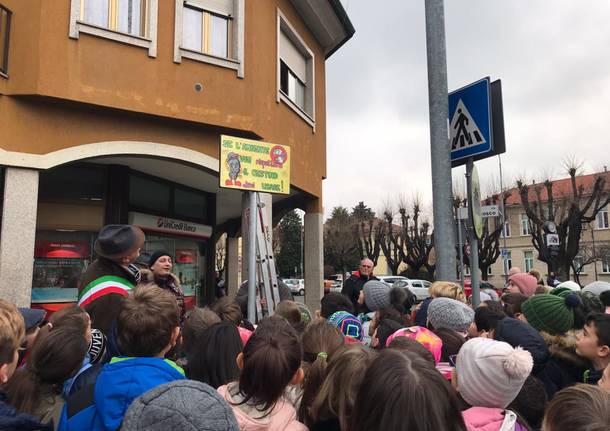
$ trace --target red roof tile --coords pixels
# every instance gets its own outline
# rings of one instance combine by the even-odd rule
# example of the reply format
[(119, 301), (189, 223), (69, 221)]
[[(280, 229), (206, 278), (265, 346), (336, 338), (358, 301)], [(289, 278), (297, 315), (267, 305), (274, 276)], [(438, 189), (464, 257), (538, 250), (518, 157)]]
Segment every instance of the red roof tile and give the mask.
[[(577, 176), (576, 179), (576, 184), (578, 188), (583, 188), (583, 196), (590, 196), (595, 180), (599, 176), (604, 176), (606, 179), (606, 189), (610, 189), (610, 172), (608, 171), (601, 172), (587, 175)], [(572, 192), (571, 177), (566, 178), (553, 181), (553, 186), (552, 190), (554, 198), (559, 198), (565, 196), (571, 196)], [(529, 197), (530, 201), (534, 201), (537, 199), (536, 194), (536, 187), (541, 187), (541, 197), (543, 202), (548, 199), (546, 187), (545, 187), (544, 183), (537, 183), (535, 184), (529, 184)], [(512, 194), (507, 200), (506, 205), (521, 205), (521, 200), (518, 189), (516, 187), (506, 191)]]

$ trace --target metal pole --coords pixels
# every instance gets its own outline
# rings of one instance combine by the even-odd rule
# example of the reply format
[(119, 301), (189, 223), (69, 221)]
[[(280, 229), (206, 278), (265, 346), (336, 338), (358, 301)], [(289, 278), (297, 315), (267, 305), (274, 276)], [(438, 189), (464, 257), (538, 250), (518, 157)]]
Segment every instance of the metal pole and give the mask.
[(426, 37), (428, 77), (430, 130), (431, 144), (431, 160), (433, 199), (433, 212), (435, 236), (435, 251), (437, 260), (436, 279), (454, 281), (456, 277), (455, 271), (456, 265), (455, 258), (455, 237), (453, 232), (452, 187), (450, 152), (448, 133), (448, 98), (444, 12), (444, 0), (425, 0)]
[(470, 269), (471, 277), (472, 299), (472, 304), (473, 308), (477, 308), (480, 303), (480, 293), (479, 282), (480, 284), (479, 269), (478, 242), (474, 227), (474, 222), (472, 219), (472, 206), (473, 204), (471, 200), (472, 196), (472, 171), (474, 164), (473, 159), (471, 157), (466, 166), (467, 189), (469, 210), (469, 216), (472, 233), (470, 236)]
[(256, 323), (256, 241), (256, 233), (258, 217), (256, 192), (249, 192), (250, 203), (249, 204), (249, 211), (248, 254), (248, 318), (252, 323)]
[(459, 261), (459, 268), (460, 276), (462, 291), (464, 291), (464, 278), (463, 257), (463, 253), (462, 246), (463, 248), (462, 227), (462, 222), (460, 218), (460, 214), (461, 204), (459, 205), (456, 211), (456, 216), (458, 231), (458, 239)]
[[(502, 156), (498, 155), (499, 166), (500, 180), (500, 195), (501, 217), (502, 227), (503, 249), (505, 250), (507, 249), (506, 228), (506, 221), (504, 201), (504, 197), (503, 178), (501, 157)], [(503, 256), (503, 269), (505, 280), (505, 284), (508, 284), (508, 274), (506, 262), (508, 260)]]

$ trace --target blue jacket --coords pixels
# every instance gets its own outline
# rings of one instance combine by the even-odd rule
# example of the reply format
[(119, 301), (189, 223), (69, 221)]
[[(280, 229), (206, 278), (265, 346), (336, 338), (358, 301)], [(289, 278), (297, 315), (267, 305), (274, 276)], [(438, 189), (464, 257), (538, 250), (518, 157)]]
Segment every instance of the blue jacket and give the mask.
[(165, 383), (186, 378), (183, 370), (172, 361), (159, 358), (140, 358), (116, 357), (103, 367), (94, 385), (90, 385), (71, 395), (65, 404), (59, 426), (59, 431), (80, 430), (98, 430), (103, 431), (116, 430), (120, 427), (125, 413), (134, 399), (151, 389)]
[(45, 431), (53, 431), (53, 423), (45, 424), (40, 423), (38, 419), (28, 414), (18, 412), (15, 408), (6, 401), (6, 394), (2, 391), (0, 391), (0, 430), (5, 431), (32, 431), (36, 430)]

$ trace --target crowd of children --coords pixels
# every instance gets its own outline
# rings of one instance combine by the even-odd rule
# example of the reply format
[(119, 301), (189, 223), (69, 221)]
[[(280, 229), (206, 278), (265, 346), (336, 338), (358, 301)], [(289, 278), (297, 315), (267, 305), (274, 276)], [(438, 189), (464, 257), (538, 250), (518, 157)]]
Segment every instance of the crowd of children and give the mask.
[(410, 293), (374, 280), (364, 285), (357, 302), (361, 314), (355, 314), (353, 299), (338, 293), (327, 293), (313, 315), (300, 304), (282, 300), (274, 315), (254, 324), (246, 320), (238, 303), (226, 296), (207, 308), (196, 308), (184, 314), (176, 293), (151, 283), (139, 284), (119, 301), (114, 320), (106, 322), (106, 333), (92, 328), (89, 314), (77, 305), (64, 308), (45, 319), (40, 310), (18, 309), (9, 302), (0, 299), (0, 430), (239, 430), (448, 431), (488, 431), (531, 430), (610, 431), (610, 314), (606, 314), (610, 284), (596, 284), (577, 291), (565, 285), (549, 290), (528, 273), (512, 274), (506, 295), (486, 300), (473, 310), (457, 284), (437, 281), (430, 288), (431, 298), (418, 305)]

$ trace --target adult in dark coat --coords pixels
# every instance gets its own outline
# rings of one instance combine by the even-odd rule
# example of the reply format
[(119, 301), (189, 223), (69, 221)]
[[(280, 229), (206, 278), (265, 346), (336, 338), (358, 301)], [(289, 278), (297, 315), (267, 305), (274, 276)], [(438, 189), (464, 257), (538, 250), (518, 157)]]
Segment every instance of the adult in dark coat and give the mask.
[(358, 273), (353, 275), (345, 281), (341, 293), (347, 296), (353, 304), (356, 313), (365, 313), (369, 311), (366, 307), (366, 305), (359, 304), (358, 299), (365, 283), (370, 280), (379, 280), (373, 274), (374, 264), (370, 259), (366, 258), (361, 261)]
[(167, 252), (163, 250), (157, 250), (151, 254), (148, 267), (151, 269), (141, 269), (141, 283), (153, 283), (161, 288), (170, 292), (175, 296), (181, 311), (181, 325), (184, 321), (185, 313), (185, 303), (184, 294), (180, 284), (179, 278), (171, 272), (173, 267), (173, 260), (171, 255)]
[(91, 318), (92, 327), (98, 329), (108, 336), (119, 310), (119, 306), (123, 299), (140, 281), (140, 271), (133, 263), (137, 258), (145, 239), (144, 234), (140, 228), (128, 225), (106, 225), (100, 232), (94, 244), (94, 249), (98, 257), (88, 267), (81, 277), (79, 284), (79, 300), (78, 304), (88, 312)]

